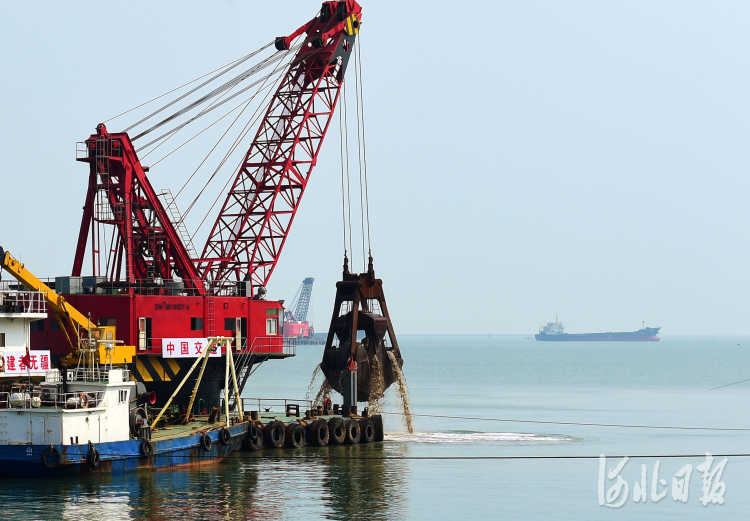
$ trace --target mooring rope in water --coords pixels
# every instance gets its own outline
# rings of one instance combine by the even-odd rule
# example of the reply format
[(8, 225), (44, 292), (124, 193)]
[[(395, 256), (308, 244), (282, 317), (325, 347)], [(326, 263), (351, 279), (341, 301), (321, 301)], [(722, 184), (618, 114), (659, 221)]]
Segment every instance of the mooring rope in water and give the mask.
[[(551, 455), (543, 456), (531, 455), (509, 456), (399, 456), (392, 455), (376, 456), (350, 456), (320, 455), (290, 456), (286, 457), (281, 455), (257, 456), (242, 456), (238, 454), (231, 457), (241, 459), (296, 459), (303, 460), (307, 459), (314, 460), (523, 460), (578, 459), (599, 459), (602, 455)], [(706, 453), (701, 454), (678, 454), (656, 455), (606, 455), (610, 459), (621, 459), (626, 457), (630, 459), (641, 458), (706, 458)], [(724, 454), (712, 454), (714, 458), (731, 457), (750, 457), (750, 453)]]
[[(673, 426), (638, 425), (618, 424), (589, 423), (575, 422), (561, 422), (551, 421), (510, 419), (496, 418), (473, 417), (442, 415), (416, 414), (412, 413), (411, 416), (420, 417), (471, 420), (504, 422), (541, 424), (587, 426), (611, 427), (634, 428), (666, 429), (687, 430), (726, 431), (750, 431), (750, 428), (734, 428), (712, 427), (695, 427)], [(382, 412), (379, 414), (401, 415), (401, 412)]]
[(750, 378), (742, 380), (739, 381), (709, 389), (710, 390), (715, 390), (723, 388), (745, 382), (750, 381)]
[[(410, 456), (388, 455), (293, 455), (277, 454), (249, 455), (252, 453), (232, 453), (219, 459), (213, 458), (217, 462), (230, 459), (239, 460), (302, 460), (318, 461), (323, 460), (373, 460), (377, 461), (398, 460), (532, 460), (584, 460), (599, 459), (602, 455), (523, 455), (493, 456), (489, 455), (477, 456)], [(700, 454), (660, 454), (622, 455), (605, 455), (609, 459), (622, 459), (626, 457), (630, 459), (663, 458), (706, 458), (706, 453)], [(207, 457), (185, 455), (157, 454), (157, 456), (192, 460), (207, 461)], [(730, 453), (718, 454), (710, 453), (714, 458), (735, 457), (750, 457), (750, 453)], [(144, 458), (139, 454), (106, 454), (105, 456), (111, 456), (119, 458)], [(81, 459), (76, 461), (70, 461), (71, 464), (86, 464), (85, 454)], [(110, 459), (102, 459), (102, 461), (113, 461)]]

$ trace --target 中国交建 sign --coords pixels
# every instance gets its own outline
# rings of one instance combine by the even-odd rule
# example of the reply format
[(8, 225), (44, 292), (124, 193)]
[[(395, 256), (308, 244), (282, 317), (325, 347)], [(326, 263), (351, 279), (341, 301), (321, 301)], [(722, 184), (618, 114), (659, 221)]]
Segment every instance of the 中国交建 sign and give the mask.
[[(196, 358), (203, 354), (209, 343), (207, 338), (166, 338), (162, 340), (162, 356), (165, 358)], [(222, 355), (219, 347), (215, 345), (211, 348), (210, 357), (218, 357)]]

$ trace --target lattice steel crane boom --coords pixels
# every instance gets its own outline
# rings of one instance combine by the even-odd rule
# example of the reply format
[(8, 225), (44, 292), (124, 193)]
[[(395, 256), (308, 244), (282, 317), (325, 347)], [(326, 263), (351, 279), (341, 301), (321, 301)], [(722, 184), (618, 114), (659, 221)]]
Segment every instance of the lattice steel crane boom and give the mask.
[(302, 322), (306, 321), (308, 311), (313, 287), (314, 278), (309, 277), (304, 279), (296, 305), (294, 313), (294, 319)]
[(251, 281), (253, 285), (266, 285), (278, 260), (327, 131), (338, 100), (348, 62), (360, 26), (361, 8), (354, 0), (324, 2), (319, 15), (290, 35), (276, 40), (276, 49), (289, 49), (290, 43), (304, 32), (311, 41), (300, 48), (274, 96), (251, 146), (245, 157), (217, 218), (198, 262), (202, 279), (223, 280), (231, 278)]
[[(178, 280), (194, 294), (213, 294), (232, 279), (249, 281), (256, 286), (266, 285), (280, 255), (338, 101), (346, 70), (360, 26), (361, 8), (355, 0), (324, 1), (318, 15), (290, 35), (275, 39), (276, 53), (143, 132), (131, 137), (128, 131), (181, 100), (196, 90), (192, 90), (121, 132), (109, 132), (103, 123), (81, 146), (78, 160), (90, 164), (89, 184), (72, 273), (75, 277), (82, 275), (85, 252), (89, 246), (92, 257), (92, 275), (104, 277), (111, 288), (153, 287), (155, 292), (165, 281)], [(134, 142), (210, 99), (215, 100), (209, 108), (138, 149), (144, 149), (171, 135), (192, 121), (252, 87), (242, 89), (220, 102), (216, 99), (234, 89), (239, 83), (283, 58), (287, 54), (293, 57), (267, 107), (254, 139), (241, 164), (201, 254), (192, 251), (192, 241), (170, 193), (157, 194), (146, 175), (149, 169), (141, 164)], [(274, 43), (270, 43), (203, 83), (202, 87)], [(112, 226), (114, 230), (109, 241), (97, 230), (100, 225)]]

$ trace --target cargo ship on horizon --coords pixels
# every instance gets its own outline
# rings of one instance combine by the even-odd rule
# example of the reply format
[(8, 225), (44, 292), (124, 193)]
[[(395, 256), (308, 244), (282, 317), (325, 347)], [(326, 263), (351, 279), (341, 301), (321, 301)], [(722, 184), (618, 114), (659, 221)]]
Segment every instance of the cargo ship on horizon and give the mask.
[(645, 327), (645, 323), (641, 330), (630, 332), (616, 332), (594, 333), (569, 334), (564, 332), (564, 325), (558, 320), (556, 315), (556, 321), (548, 323), (544, 326), (540, 326), (539, 333), (534, 336), (537, 341), (640, 341), (660, 341), (659, 335), (660, 327)]

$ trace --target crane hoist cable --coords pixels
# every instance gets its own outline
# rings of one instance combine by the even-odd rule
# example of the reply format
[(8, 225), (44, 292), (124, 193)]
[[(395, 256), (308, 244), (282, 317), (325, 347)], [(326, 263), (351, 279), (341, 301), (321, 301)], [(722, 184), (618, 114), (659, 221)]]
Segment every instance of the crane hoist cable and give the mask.
[[(367, 271), (367, 261), (368, 257), (365, 250), (371, 253), (369, 206), (369, 193), (367, 180), (363, 98), (362, 94), (361, 55), (356, 52), (359, 48), (356, 42), (354, 55), (355, 77), (355, 91), (357, 138), (357, 163), (359, 170), (359, 202), (363, 268)], [(342, 176), (342, 215), (344, 243), (344, 254), (353, 253), (353, 239), (351, 189), (351, 166), (349, 162), (349, 146), (347, 87), (345, 82), (341, 90), (341, 109), (339, 113), (340, 145)]]
[[(133, 111), (167, 95), (177, 91), (217, 71), (222, 71), (185, 93), (124, 129), (123, 132), (127, 132), (179, 102), (235, 68), (249, 60), (275, 44), (276, 39), (274, 39), (254, 51), (223, 66), (216, 69), (150, 100), (104, 121), (106, 122)], [(294, 52), (303, 45), (309, 43), (315, 35), (309, 36), (294, 49), (283, 50), (279, 50), (271, 56), (228, 82), (229, 83), (236, 81), (240, 82), (256, 73), (277, 60), (276, 56)], [(133, 141), (152, 131), (152, 128), (132, 138)], [(174, 115), (167, 120), (169, 120), (179, 117)], [(198, 104), (207, 100), (203, 100), (198, 100)], [(248, 72), (249, 76), (243, 76)]]
[(249, 54), (232, 61), (205, 74), (173, 89), (134, 107), (103, 121), (103, 123), (106, 123), (147, 105), (166, 96), (202, 79), (209, 75), (228, 67), (248, 57), (253, 57)]
[[(143, 160), (177, 135), (179, 131), (183, 129), (190, 121), (189, 121), (184, 124), (179, 126), (172, 131), (164, 135), (160, 143), (159, 143), (143, 155), (139, 158)], [(205, 113), (210, 111), (222, 104), (221, 100), (231, 92), (234, 87), (233, 87), (226, 91), (213, 101), (211, 103), (203, 112)], [(148, 147), (150, 145), (146, 145), (136, 150), (140, 151)], [(162, 138), (158, 138), (150, 144), (152, 144)], [(245, 102), (241, 102), (239, 106), (240, 106)], [(219, 120), (223, 119), (222, 116)]]
[(348, 120), (346, 88), (346, 82), (344, 82), (342, 89), (342, 108), (344, 128), (343, 129), (343, 134), (345, 154), (346, 189), (347, 217), (347, 221), (349, 233), (349, 251), (353, 256), (352, 237), (351, 214), (350, 178), (349, 152), (348, 141)]
[[(273, 90), (269, 89), (240, 133), (215, 169), (198, 194), (185, 211), (184, 216), (189, 214), (210, 184), (248, 134), (255, 126), (255, 124), (263, 114), (262, 109), (268, 97), (272, 94)], [(218, 202), (225, 193), (228, 186), (232, 179), (230, 176), (221, 190), (197, 227), (191, 236), (191, 239), (195, 237)], [(190, 176), (191, 180), (203, 163), (203, 161)], [(276, 83), (269, 84), (268, 87), (275, 87), (277, 83), (281, 81), (281, 76)], [(241, 167), (241, 159), (237, 167)], [(207, 155), (204, 162), (208, 157)]]
[[(292, 60), (286, 63), (283, 59), (277, 64), (272, 73), (264, 77), (260, 88), (247, 100), (242, 102), (216, 121), (212, 123), (159, 160), (154, 163), (155, 165), (207, 130), (229, 114), (243, 105), (246, 105), (233, 121), (194, 171), (188, 178), (175, 196), (176, 200), (225, 137), (257, 95), (265, 90), (278, 84), (282, 77), (278, 78), (277, 82), (266, 83), (268, 79), (280, 72), (284, 71), (290, 66), (297, 62), (300, 58), (292, 54), (290, 49), (288, 56), (292, 56)], [(193, 208), (216, 175), (249, 132), (262, 114), (260, 110), (272, 91), (267, 91), (257, 108), (231, 147), (182, 216), (183, 220)], [(206, 215), (191, 237), (195, 237), (201, 226), (205, 223)], [(221, 191), (219, 195), (211, 206), (208, 213), (214, 208), (221, 196)], [(307, 43), (306, 39), (300, 43), (298, 47)]]
[[(257, 95), (266, 90), (266, 93), (245, 125), (221, 161), (184, 214), (186, 216), (194, 206), (206, 189), (229, 158), (236, 150), (239, 145), (253, 127), (262, 114), (261, 110), (272, 91), (270, 88), (275, 86), (281, 79), (281, 75), (275, 82), (264, 84), (245, 102), (245, 106), (211, 149), (180, 189), (175, 197), (178, 197), (183, 191), (227, 134)], [(274, 72), (282, 71), (287, 67), (282, 60), (277, 66)], [(274, 74), (266, 76), (266, 81)]]
[(123, 132), (127, 132), (156, 115), (177, 103), (186, 97), (195, 92), (250, 59), (274, 44), (273, 40), (255, 51), (238, 60), (224, 70), (174, 100), (158, 109), (135, 123), (126, 128)]
[[(270, 58), (264, 61), (198, 99), (172, 115), (132, 138), (133, 142), (153, 131), (183, 115), (209, 100), (230, 89), (259, 71), (280, 60), (290, 52), (296, 51), (302, 45), (300, 44), (287, 51), (279, 51)], [(259, 79), (240, 90), (238, 92), (213, 106), (205, 109), (195, 116), (137, 149), (139, 151), (144, 149), (158, 141), (182, 128), (186, 125), (201, 117), (264, 81), (276, 73), (272, 73), (264, 77)]]
[[(173, 154), (196, 138), (198, 137), (228, 116), (244, 105), (247, 106), (252, 101), (252, 97), (250, 99), (242, 102), (231, 109), (218, 119), (201, 130), (162, 157), (150, 164), (151, 169), (152, 168)], [(244, 108), (240, 113), (240, 116), (244, 112)]]
[[(260, 88), (247, 100), (240, 103), (224, 115), (190, 138), (160, 159), (155, 164), (161, 161), (202, 133), (232, 112), (243, 106), (245, 106), (222, 135), (180, 190), (175, 197), (177, 198), (212, 153), (225, 137), (245, 110), (258, 94), (276, 83), (267, 84), (268, 79), (287, 69), (291, 63), (285, 63), (284, 59), (289, 56), (293, 57), (292, 63), (301, 58), (295, 56), (294, 52), (307, 43), (310, 38), (308, 38), (288, 50), (274, 55), (282, 56), (280, 60), (274, 60), (268, 59), (253, 68), (259, 70), (266, 67), (275, 61), (279, 62), (272, 72), (224, 100), (218, 102), (214, 101), (211, 105), (196, 116), (184, 122), (173, 129), (138, 149), (138, 152), (162, 139), (162, 142), (142, 157), (146, 157), (188, 124), (243, 93), (255, 86), (261, 84)], [(263, 107), (259, 106), (241, 134), (204, 186), (183, 215), (183, 220), (197, 202), (208, 186), (212, 182), (219, 170), (251, 129), (250, 127), (258, 120), (261, 115), (258, 111)], [(182, 113), (190, 109), (190, 106), (177, 112)], [(264, 102), (271, 92), (267, 92), (263, 99)], [(235, 80), (231, 80), (224, 85), (232, 84)], [(211, 209), (215, 206), (216, 201), (212, 204)], [(238, 84), (234, 83), (230, 90)], [(223, 88), (221, 86), (212, 93)], [(205, 223), (205, 216), (201, 223)], [(222, 97), (229, 92), (227, 90)], [(174, 119), (174, 116), (167, 119)]]
[(347, 235), (345, 193), (344, 150), (343, 127), (343, 110), (339, 109), (340, 158), (341, 170), (341, 190), (342, 212), (343, 248), (344, 246), (344, 257), (347, 258)]
[[(258, 94), (274, 86), (276, 83), (268, 83), (263, 85), (246, 100), (244, 100), (217, 119), (156, 161), (151, 164), (152, 168), (173, 154), (227, 117), (238, 109), (242, 107), (242, 109), (216, 143), (194, 171), (183, 184), (174, 197), (175, 201), (194, 177), (211, 154), (226, 136)], [(261, 107), (259, 106), (255, 111), (251, 118), (240, 133), (240, 137), (244, 138), (247, 133), (247, 127), (254, 123), (259, 115), (258, 112)], [(204, 190), (212, 180), (218, 170), (225, 163), (227, 156), (225, 157), (217, 168), (214, 173), (205, 184)], [(240, 141), (235, 141), (227, 155), (231, 154), (236, 148)], [(280, 70), (287, 65), (282, 61), (277, 66), (277, 70)], [(266, 100), (271, 92), (269, 90), (261, 102), (262, 103)], [(145, 157), (156, 149), (147, 153)], [(183, 218), (188, 214), (185, 211)], [(265, 78), (270, 78), (271, 74)]]
[(355, 73), (357, 73), (357, 78), (360, 91), (362, 126), (362, 148), (364, 169), (365, 203), (367, 227), (367, 236), (368, 250), (371, 254), (370, 224), (368, 183), (367, 172), (366, 147), (364, 108), (363, 85), (362, 74), (361, 51), (361, 34), (355, 43)]
[(366, 262), (367, 258), (365, 252), (365, 232), (364, 219), (365, 213), (363, 191), (363, 174), (362, 153), (363, 139), (361, 137), (360, 91), (359, 84), (359, 80), (357, 72), (358, 64), (357, 66), (356, 48), (354, 61), (355, 69), (355, 91), (356, 109), (357, 131), (357, 148), (359, 175), (360, 218), (361, 228), (362, 248), (363, 272), (367, 270)]

